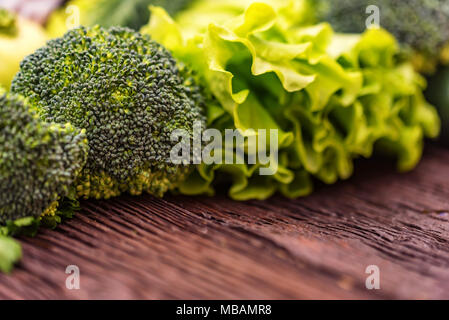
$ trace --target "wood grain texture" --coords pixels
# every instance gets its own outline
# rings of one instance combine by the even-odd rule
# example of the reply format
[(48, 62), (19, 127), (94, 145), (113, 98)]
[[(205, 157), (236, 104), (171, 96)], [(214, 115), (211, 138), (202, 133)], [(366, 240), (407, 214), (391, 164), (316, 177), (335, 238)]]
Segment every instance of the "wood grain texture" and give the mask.
[[(267, 201), (234, 202), (221, 195), (212, 198), (172, 196), (159, 200), (150, 196), (124, 197), (109, 201), (86, 201), (77, 217), (55, 230), (44, 230), (34, 239), (23, 238), (24, 260), (10, 276), (0, 275), (0, 299), (124, 299), (139, 298), (160, 299), (171, 298), (194, 299), (227, 298), (242, 299), (351, 299), (449, 298), (449, 151), (431, 146), (420, 166), (413, 173), (399, 174), (386, 162), (363, 161), (358, 164), (356, 174), (348, 181), (331, 186), (321, 186), (311, 197), (295, 200), (276, 197)], [(38, 21), (44, 21), (49, 11), (61, 0), (0, 0), (0, 5), (4, 5)], [(365, 270), (368, 265), (378, 265), (381, 273), (381, 289), (373, 291), (365, 289)], [(65, 287), (67, 265), (77, 265), (81, 272), (81, 289), (73, 292)]]
[[(53, 231), (45, 230), (33, 239), (21, 239), (24, 250), (24, 259), (11, 276), (0, 275), (0, 298), (63, 299), (126, 299), (133, 298), (164, 299), (168, 298), (199, 299), (221, 298), (226, 299), (351, 299), (449, 298), (449, 150), (430, 147), (419, 167), (411, 173), (399, 174), (385, 161), (360, 161), (353, 179), (330, 186), (320, 186), (312, 196), (296, 200), (275, 197), (267, 201), (234, 202), (221, 195), (212, 198), (171, 196), (159, 199), (150, 196), (134, 197), (125, 196), (111, 201), (85, 201), (81, 212), (75, 218)], [(81, 272), (81, 290), (65, 289), (66, 265), (77, 265)], [(367, 290), (365, 286), (367, 265), (379, 265), (381, 276), (381, 290)]]

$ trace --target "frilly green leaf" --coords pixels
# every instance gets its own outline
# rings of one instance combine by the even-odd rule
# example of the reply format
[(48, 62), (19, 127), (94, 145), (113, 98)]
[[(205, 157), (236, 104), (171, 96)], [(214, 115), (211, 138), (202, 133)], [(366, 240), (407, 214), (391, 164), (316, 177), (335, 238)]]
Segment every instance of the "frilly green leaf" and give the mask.
[(382, 29), (371, 29), (360, 35), (336, 35), (327, 23), (308, 27), (307, 17), (310, 9), (301, 1), (235, 1), (231, 0), (218, 3), (210, 0), (201, 0), (174, 20), (161, 8), (152, 7), (152, 20), (142, 30), (167, 47), (179, 59), (195, 70), (200, 81), (213, 98), (208, 108), (209, 125), (220, 130), (237, 129), (243, 133), (248, 129), (279, 129), (278, 170), (274, 176), (260, 176), (257, 170), (261, 164), (209, 165), (201, 164), (179, 188), (182, 194), (213, 194), (214, 186), (222, 182), (230, 184), (230, 196), (236, 200), (266, 199), (278, 191), (288, 197), (303, 197), (312, 191), (312, 176), (330, 184), (349, 177), (353, 172), (353, 162), (356, 157), (371, 157), (374, 151), (389, 154), (397, 159), (399, 170), (410, 170), (417, 164), (421, 156), (424, 137), (437, 137), (441, 125), (435, 109), (425, 101), (421, 92), (426, 85), (425, 80), (415, 72), (410, 64), (396, 59), (399, 49), (394, 37)]

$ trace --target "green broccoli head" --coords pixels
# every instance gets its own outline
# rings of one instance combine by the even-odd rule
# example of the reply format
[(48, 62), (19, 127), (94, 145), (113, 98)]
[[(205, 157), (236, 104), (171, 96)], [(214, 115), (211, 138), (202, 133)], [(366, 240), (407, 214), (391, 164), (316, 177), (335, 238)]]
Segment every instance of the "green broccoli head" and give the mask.
[(37, 217), (55, 212), (59, 199), (69, 195), (73, 183), (85, 163), (87, 156), (87, 141), (84, 132), (75, 128), (68, 124), (64, 125), (45, 123), (23, 98), (15, 95), (1, 94), (0, 99), (0, 223), (30, 216)]
[(365, 11), (369, 5), (375, 5), (379, 7), (380, 11), (380, 25), (395, 35), (404, 48), (413, 50), (419, 56), (415, 56), (416, 62), (421, 69), (431, 68), (440, 57), (442, 49), (449, 43), (449, 0), (411, 0), (407, 1), (401, 0), (360, 0), (356, 1), (350, 0), (311, 0), (317, 6), (318, 18), (321, 20), (330, 22), (336, 31), (349, 33), (354, 32), (360, 33), (366, 29), (366, 22), (368, 15)]
[(77, 182), (78, 195), (87, 198), (108, 198), (127, 192), (136, 195), (145, 192), (160, 196), (183, 180), (191, 168), (187, 165), (176, 165), (170, 162), (170, 152), (176, 143), (170, 140), (172, 131), (179, 128), (192, 133), (194, 121), (205, 121), (202, 112), (202, 95), (188, 71), (177, 63), (166, 49), (151, 39), (129, 29), (116, 27), (105, 29), (98, 27), (72, 29), (62, 37), (48, 42), (46, 46), (26, 58), (12, 84), (12, 91), (21, 93), (37, 106), (42, 118), (49, 122), (64, 123), (68, 122), (79, 128), (85, 129), (89, 143), (88, 161)]

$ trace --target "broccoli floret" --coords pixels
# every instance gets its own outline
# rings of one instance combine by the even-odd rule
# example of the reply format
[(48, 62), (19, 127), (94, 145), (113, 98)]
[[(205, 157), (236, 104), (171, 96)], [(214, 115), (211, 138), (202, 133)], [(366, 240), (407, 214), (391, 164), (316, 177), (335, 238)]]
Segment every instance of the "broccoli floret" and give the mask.
[(58, 205), (58, 200), (70, 194), (71, 186), (86, 160), (87, 156), (87, 141), (84, 132), (77, 129), (68, 124), (63, 125), (46, 123), (41, 120), (33, 108), (20, 96), (2, 93), (0, 97), (0, 224), (25, 217), (38, 217), (48, 214), (54, 214)]
[(316, 10), (319, 20), (329, 21), (337, 32), (363, 32), (366, 28), (366, 22), (368, 15), (365, 9), (370, 5), (377, 5), (380, 10), (380, 26), (393, 33), (406, 50), (413, 50), (415, 61), (419, 69), (426, 71), (433, 68), (440, 58), (442, 51), (449, 42), (449, 0), (374, 0), (310, 0), (317, 6)]
[(88, 161), (77, 182), (78, 195), (87, 198), (110, 198), (125, 192), (136, 195), (146, 192), (160, 196), (183, 180), (190, 170), (189, 165), (175, 165), (170, 162), (170, 151), (177, 142), (171, 141), (171, 132), (177, 128), (192, 133), (194, 121), (203, 121), (201, 92), (186, 69), (178, 64), (167, 50), (156, 42), (130, 29), (114, 27), (106, 30), (97, 26), (92, 28), (81, 27), (70, 31), (62, 37), (48, 42), (46, 46), (29, 56), (22, 62), (20, 71), (13, 80), (12, 91), (21, 93), (37, 106), (43, 119), (50, 122), (63, 123), (68, 122), (81, 129), (86, 129), (89, 146)]

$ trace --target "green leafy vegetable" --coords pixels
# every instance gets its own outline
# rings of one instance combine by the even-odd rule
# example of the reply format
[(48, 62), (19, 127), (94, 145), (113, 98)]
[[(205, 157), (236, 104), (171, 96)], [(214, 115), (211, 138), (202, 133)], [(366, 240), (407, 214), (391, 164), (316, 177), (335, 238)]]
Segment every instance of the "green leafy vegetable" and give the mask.
[(78, 201), (64, 198), (60, 203), (56, 212), (51, 215), (46, 215), (39, 217), (25, 217), (12, 221), (10, 220), (0, 226), (0, 272), (10, 272), (12, 269), (14, 264), (20, 260), (22, 256), (20, 244), (11, 237), (16, 236), (23, 236), (34, 237), (41, 227), (52, 229), (54, 229), (62, 222), (73, 217), (76, 211), (80, 209)]
[(40, 226), (40, 222), (41, 218), (37, 217), (25, 217), (13, 221), (9, 220), (0, 227), (0, 235), (5, 236), (14, 236), (23, 235), (33, 237), (35, 236)]
[(0, 235), (0, 271), (8, 273), (13, 269), (14, 264), (20, 260), (22, 256), (22, 251), (19, 243), (10, 237)]
[(370, 13), (365, 12), (369, 6), (375, 5), (379, 10), (380, 25), (392, 33), (401, 44), (404, 50), (412, 54), (413, 61), (420, 71), (433, 71), (440, 59), (449, 62), (449, 11), (449, 0), (374, 0), (307, 0), (315, 8), (314, 13), (319, 21), (328, 21), (338, 32), (361, 33), (366, 29), (366, 23)]
[(436, 137), (439, 131), (439, 119), (434, 108), (424, 100), (422, 93), (426, 81), (415, 72), (411, 64), (397, 61), (398, 46), (393, 36), (383, 30), (371, 30), (361, 35), (336, 35), (327, 23), (306, 27), (311, 8), (301, 1), (221, 1), (201, 0), (178, 16), (175, 22), (162, 8), (153, 7), (151, 21), (142, 30), (171, 50), (174, 56), (192, 68), (211, 95), (207, 108), (209, 126), (221, 129), (238, 128), (244, 136), (246, 129), (279, 129), (279, 160), (277, 173), (272, 176), (260, 176), (257, 169), (263, 164), (206, 165), (202, 163), (178, 189), (185, 194), (214, 193), (214, 186), (224, 180), (231, 183), (230, 196), (239, 200), (267, 198), (277, 191), (289, 197), (304, 196), (312, 191), (312, 176), (330, 184), (349, 177), (353, 171), (353, 159), (361, 156), (369, 157), (376, 151), (389, 153), (398, 159), (398, 168), (402, 171), (412, 169), (420, 159), (424, 137)]

